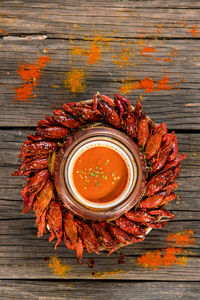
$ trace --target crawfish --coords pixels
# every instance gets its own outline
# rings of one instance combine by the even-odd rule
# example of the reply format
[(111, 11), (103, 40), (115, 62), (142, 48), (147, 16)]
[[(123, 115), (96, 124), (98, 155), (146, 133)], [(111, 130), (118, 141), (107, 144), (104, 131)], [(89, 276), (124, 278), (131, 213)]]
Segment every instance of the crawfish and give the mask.
[(80, 237), (79, 236), (77, 242), (75, 246), (71, 244), (71, 243), (66, 234), (64, 232), (64, 237), (63, 237), (66, 247), (71, 250), (75, 250), (76, 252), (77, 258), (77, 262), (80, 264), (82, 264), (83, 251), (84, 247), (83, 248), (83, 243)]
[(38, 229), (37, 236), (39, 237), (43, 236), (44, 232), (45, 234), (46, 224), (47, 226), (46, 221), (46, 216), (48, 208), (46, 208), (43, 212), (40, 218), (41, 219), (36, 219), (36, 225)]
[(173, 190), (178, 188), (178, 183), (177, 182), (173, 182), (165, 186), (162, 190), (163, 191), (167, 190), (168, 192), (172, 192)]
[(114, 102), (118, 109), (119, 109), (120, 115), (120, 116), (123, 122), (123, 118), (122, 118), (125, 112), (125, 111), (129, 112), (133, 111), (132, 110), (131, 102), (126, 98), (125, 97), (118, 94), (114, 94)]
[(150, 132), (149, 131), (149, 125), (147, 119), (146, 114), (143, 110), (138, 121), (137, 129), (138, 127), (137, 137), (138, 145), (144, 148), (146, 144), (149, 137)]
[(50, 139), (60, 139), (65, 137), (70, 133), (70, 129), (64, 127), (54, 126), (55, 127), (43, 128), (37, 127), (36, 132), (39, 135), (46, 137)]
[(155, 209), (157, 210), (152, 210), (148, 211), (149, 214), (155, 216), (164, 217), (168, 219), (172, 219), (174, 218), (174, 214), (170, 212), (165, 209)]
[(164, 227), (167, 223), (167, 221), (161, 221), (159, 222), (147, 224), (147, 226), (152, 228), (155, 229), (160, 229)]
[(55, 120), (53, 124), (51, 124), (53, 123), (48, 120), (45, 119), (43, 120), (38, 121), (37, 126), (39, 127), (43, 127), (48, 128), (55, 125)]
[(31, 160), (31, 158), (25, 158), (20, 167), (19, 170), (11, 174), (14, 176), (29, 176), (30, 173), (33, 172), (43, 169), (49, 168), (48, 167), (48, 160), (47, 156), (43, 157), (42, 157)]
[(61, 243), (63, 237), (62, 222), (62, 216), (61, 207), (59, 202), (54, 200), (50, 203), (46, 218), (47, 219), (47, 223), (49, 227), (49, 230), (51, 234), (49, 238), (50, 243), (55, 237), (55, 236), (57, 237), (57, 241), (55, 245), (55, 250), (60, 242)]
[(148, 160), (152, 158), (159, 150), (161, 145), (163, 135), (166, 134), (166, 126), (163, 122), (162, 124), (157, 126), (154, 130), (153, 134), (152, 134), (147, 142), (147, 144), (145, 150), (146, 157)]
[(49, 205), (50, 201), (55, 198), (54, 189), (54, 185), (52, 181), (48, 180), (47, 182), (41, 190), (39, 194), (36, 198), (36, 200), (34, 203), (33, 210), (35, 211), (36, 219), (36, 224), (39, 224), (40, 222), (41, 217), (44, 211)]
[(169, 154), (169, 148), (167, 145), (164, 149), (160, 148), (160, 150), (159, 150), (157, 155), (156, 160), (155, 159), (151, 166), (151, 173), (153, 174), (157, 172), (161, 169), (162, 169), (166, 162)]
[(99, 99), (103, 100), (108, 103), (109, 106), (114, 107), (114, 103), (113, 99), (108, 96), (101, 94), (98, 92), (93, 96), (93, 102), (92, 106), (94, 110), (96, 110), (98, 105), (98, 100), (99, 102), (98, 98), (101, 98)]
[(141, 200), (140, 205), (139, 203), (139, 207), (143, 209), (147, 209), (154, 208), (160, 206), (165, 196), (166, 196), (170, 193), (167, 191), (161, 191), (163, 192), (159, 192), (145, 199)]
[(69, 113), (74, 117), (81, 121), (82, 123), (99, 121), (101, 118), (102, 114), (96, 109), (95, 109), (91, 106), (84, 103), (66, 103), (63, 105), (63, 109), (67, 111)]
[(95, 252), (96, 254), (100, 254), (98, 248), (99, 250), (99, 244), (94, 234), (94, 233), (90, 227), (85, 223), (78, 221), (78, 229), (83, 241), (88, 252), (88, 253)]
[(28, 181), (27, 185), (22, 189), (21, 193), (24, 204), (23, 213), (27, 213), (28, 212), (32, 209), (34, 200), (36, 195), (37, 195), (49, 179), (50, 177), (50, 175), (47, 169), (43, 170), (42, 170), (37, 173), (30, 179)]
[(72, 250), (76, 250), (77, 257), (77, 261), (80, 263), (82, 263), (83, 250), (83, 244), (81, 239), (78, 235), (77, 223), (74, 219), (73, 215), (69, 212), (66, 212), (64, 218), (64, 232), (65, 230), (64, 237), (65, 243), (68, 248)]
[(46, 154), (48, 154), (53, 151), (56, 151), (58, 147), (58, 144), (52, 141), (39, 141), (35, 143), (32, 142), (23, 146), (22, 148), (23, 148), (20, 154), (20, 158), (21, 156), (24, 158), (36, 155), (38, 156), (42, 156)]
[(144, 235), (145, 232), (144, 231), (142, 227), (126, 218), (127, 217), (121, 217), (115, 220), (116, 223), (120, 228), (128, 233), (132, 234), (133, 235), (139, 236)]
[(178, 148), (176, 135), (175, 135), (173, 131), (172, 135), (173, 133), (173, 137), (171, 141), (169, 146), (170, 152), (168, 159), (168, 161), (172, 161), (175, 160), (176, 157), (178, 153)]
[(174, 170), (174, 171), (170, 169), (170, 170), (165, 171), (161, 173), (154, 175), (149, 181), (146, 186), (146, 195), (149, 196), (154, 194), (158, 192), (163, 189), (163, 188), (168, 182), (172, 182), (178, 175), (178, 170)]
[(161, 205), (165, 205), (169, 203), (169, 202), (174, 200), (176, 197), (175, 193), (173, 191), (172, 193), (168, 195), (165, 197), (164, 198), (161, 203)]
[(62, 125), (71, 129), (77, 128), (84, 124), (84, 123), (72, 116), (71, 117), (68, 113), (68, 115), (55, 115), (54, 118), (56, 121), (57, 122)]
[(186, 153), (182, 153), (178, 155), (174, 160), (169, 162), (165, 164), (163, 171), (167, 171), (167, 170), (172, 168), (178, 165), (182, 160), (187, 158), (187, 154)]
[(74, 109), (78, 115), (80, 117), (86, 122), (93, 122), (100, 121), (102, 117), (102, 114), (97, 110), (93, 110), (91, 106), (89, 108), (85, 107), (75, 107)]
[(152, 216), (148, 213), (142, 210), (138, 210), (136, 211), (130, 210), (129, 212), (125, 213), (125, 216), (132, 221), (134, 221), (134, 222), (143, 224), (151, 222), (155, 222), (156, 220), (157, 219), (153, 216)]
[(70, 241), (73, 247), (74, 246), (76, 249), (76, 246), (78, 238), (78, 234), (77, 225), (72, 214), (70, 212), (66, 212), (64, 216), (64, 229), (66, 234)]
[(131, 242), (131, 238), (125, 231), (121, 229), (116, 226), (112, 225), (109, 225), (109, 231), (114, 239), (120, 242), (121, 243), (126, 244)]
[(138, 120), (140, 118), (141, 114), (141, 107), (142, 109), (141, 103), (138, 99), (137, 102), (134, 113), (135, 113), (136, 120)]
[(114, 127), (119, 128), (121, 128), (121, 123), (120, 118), (114, 107), (109, 106), (109, 104), (105, 101), (102, 100), (98, 102), (99, 109), (102, 113), (104, 116), (106, 122), (107, 122)]
[(120, 112), (120, 117), (123, 129), (125, 130), (127, 134), (133, 138), (136, 136), (136, 127), (135, 129), (136, 122), (134, 114), (133, 114), (131, 105), (130, 101), (126, 98), (117, 94), (115, 94), (114, 97), (114, 101), (116, 105)]
[(28, 136), (29, 141), (30, 140), (31, 140), (30, 143), (33, 143), (31, 141), (32, 141), (36, 142), (45, 140), (45, 138), (41, 136), (30, 134)]
[(102, 240), (101, 239), (101, 244), (107, 249), (113, 249), (110, 251), (114, 252), (112, 250), (116, 248), (116, 243), (112, 238), (108, 231), (98, 223), (94, 223), (93, 225), (95, 229), (95, 232), (100, 236)]

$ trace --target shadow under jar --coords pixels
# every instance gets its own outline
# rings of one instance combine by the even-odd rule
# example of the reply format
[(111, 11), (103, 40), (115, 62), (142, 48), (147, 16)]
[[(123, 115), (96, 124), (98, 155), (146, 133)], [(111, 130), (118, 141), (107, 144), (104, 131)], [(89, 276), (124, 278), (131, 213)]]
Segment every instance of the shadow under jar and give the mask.
[(132, 139), (122, 132), (112, 128), (103, 126), (96, 126), (83, 129), (74, 133), (67, 138), (62, 147), (57, 154), (54, 172), (54, 180), (56, 189), (61, 200), (65, 206), (74, 214), (84, 218), (95, 220), (111, 220), (120, 216), (131, 209), (140, 199), (144, 192), (145, 186), (145, 165), (143, 157), (137, 146)]

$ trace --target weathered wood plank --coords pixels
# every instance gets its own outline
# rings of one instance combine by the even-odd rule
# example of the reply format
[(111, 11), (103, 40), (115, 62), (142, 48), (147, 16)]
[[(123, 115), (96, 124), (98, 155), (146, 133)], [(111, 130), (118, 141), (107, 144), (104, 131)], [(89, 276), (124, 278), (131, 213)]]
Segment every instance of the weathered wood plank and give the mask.
[[(160, 80), (165, 76), (169, 77), (169, 82), (171, 86), (171, 90), (165, 90), (155, 91), (148, 93), (144, 90), (133, 90), (127, 96), (131, 98), (134, 105), (140, 94), (143, 98), (143, 107), (152, 118), (157, 122), (166, 122), (170, 129), (200, 129), (199, 82), (199, 40), (194, 40), (190, 41), (184, 40), (142, 40), (142, 45), (135, 39), (127, 39), (120, 41), (116, 38), (110, 42), (109, 48), (103, 46), (106, 42), (102, 41), (102, 48), (101, 61), (95, 63), (91, 65), (87, 63), (87, 57), (83, 56), (70, 54), (74, 46), (77, 46), (84, 49), (89, 49), (96, 33), (91, 35), (91, 41), (83, 40), (83, 36), (71, 43), (67, 40), (55, 39), (57, 40), (49, 39), (42, 41), (6, 41), (1, 42), (0, 63), (1, 68), (0, 75), (1, 80), (0, 95), (0, 109), (2, 113), (0, 119), (0, 126), (35, 126), (38, 120), (44, 118), (44, 114), (52, 114), (53, 109), (62, 107), (63, 102), (68, 101), (76, 101), (91, 98), (96, 91), (102, 92), (112, 96), (122, 85), (122, 80), (136, 81), (148, 77), (156, 81)], [(41, 52), (48, 47), (51, 61), (45, 68), (37, 85), (38, 91), (35, 90), (37, 97), (27, 102), (14, 100), (15, 94), (15, 89), (23, 82), (20, 78), (16, 71), (19, 61), (34, 63), (35, 59), (40, 55), (45, 55)], [(66, 72), (70, 71), (73, 67), (83, 70), (85, 75), (86, 85), (85, 91), (80, 94), (74, 95), (68, 90), (66, 90), (63, 83)], [(120, 62), (121, 49), (129, 49), (133, 55), (127, 62)], [(140, 56), (141, 50), (145, 47), (152, 47), (156, 49), (156, 53), (152, 53), (150, 57)], [(157, 61), (154, 59), (169, 59), (172, 61)], [(116, 56), (119, 64), (115, 64), (113, 56)], [(174, 56), (169, 55), (170, 51), (175, 52)]]
[(67, 299), (74, 300), (72, 299), (80, 300), (84, 299), (97, 300), (95, 299), (104, 300), (108, 299), (113, 300), (121, 299), (122, 300), (128, 299), (141, 300), (155, 300), (160, 299), (171, 300), (175, 300), (179, 298), (183, 300), (194, 300), (198, 299), (200, 291), (199, 282), (170, 282), (166, 281), (162, 282), (132, 282), (104, 281), (104, 283), (96, 281), (95, 283), (90, 281), (77, 281), (73, 280), (61, 282), (59, 281), (47, 281), (9, 280), (0, 281), (1, 299), (31, 299), (62, 300)]
[[(137, 37), (141, 35), (147, 36), (182, 37), (192, 37), (190, 31), (193, 25), (199, 25), (199, 1), (176, 1), (176, 4), (169, 0), (166, 4), (162, 1), (122, 1), (110, 1), (108, 2), (104, 0), (100, 3), (97, 1), (88, 2), (84, 1), (58, 1), (50, 4), (46, 1), (18, 1), (1, 1), (1, 9), (2, 17), (1, 19), (3, 31), (12, 34), (21, 34), (44, 33), (51, 37), (59, 37), (68, 35), (69, 28), (68, 26), (81, 23), (83, 32), (87, 32), (94, 28), (100, 31), (108, 31), (112, 36), (112, 32), (121, 33), (117, 36), (124, 37)], [(75, 30), (75, 36), (78, 37), (80, 35)]]
[[(165, 235), (162, 229), (157, 235), (155, 230), (151, 232), (144, 242), (139, 245), (134, 245), (126, 247), (121, 250), (126, 256), (125, 265), (118, 265), (119, 252), (108, 257), (104, 253), (100, 256), (84, 253), (83, 265), (78, 265), (74, 253), (67, 250), (63, 244), (59, 246), (55, 253), (53, 245), (49, 245), (48, 240), (43, 238), (38, 242), (36, 235), (31, 237), (26, 235), (26, 229), (24, 229), (24, 235), (19, 238), (19, 234), (13, 232), (11, 236), (7, 236), (8, 246), (1, 246), (1, 258), (0, 279), (38, 279), (59, 278), (59, 276), (54, 274), (49, 268), (45, 258), (56, 254), (64, 265), (68, 265), (71, 269), (67, 276), (68, 279), (96, 279), (92, 272), (100, 272), (99, 279), (137, 280), (143, 280), (196, 281), (200, 279), (199, 266), (200, 268), (199, 237), (195, 235), (197, 242), (195, 246), (186, 246), (187, 254), (181, 254), (187, 257), (187, 264), (184, 266), (179, 266), (163, 267), (155, 271), (137, 266), (137, 258), (146, 251), (150, 249), (162, 249), (169, 246), (166, 242), (166, 232)], [(200, 223), (191, 225), (186, 222), (182, 222), (178, 227), (173, 224), (168, 225), (169, 232), (176, 232), (177, 230), (189, 228), (193, 229), (200, 225)], [(94, 258), (95, 264), (93, 269), (88, 268), (88, 258)], [(104, 272), (112, 272), (115, 274), (106, 274)]]

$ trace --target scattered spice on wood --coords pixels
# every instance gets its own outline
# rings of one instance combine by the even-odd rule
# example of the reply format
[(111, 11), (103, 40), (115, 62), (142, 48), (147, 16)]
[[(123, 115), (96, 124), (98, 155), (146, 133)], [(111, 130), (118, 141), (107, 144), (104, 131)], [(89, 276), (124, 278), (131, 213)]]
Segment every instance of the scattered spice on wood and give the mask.
[(60, 276), (65, 277), (71, 269), (70, 266), (62, 264), (60, 261), (60, 259), (56, 256), (51, 256), (50, 259), (50, 261), (48, 265), (51, 270), (52, 270), (55, 275), (59, 275)]
[(16, 91), (15, 100), (21, 100), (26, 101), (31, 98), (33, 97), (33, 89), (37, 84), (41, 74), (42, 70), (50, 60), (50, 56), (40, 56), (37, 62), (36, 60), (34, 64), (27, 63), (25, 64), (19, 63), (18, 69), (16, 70), (18, 74), (24, 82), (24, 83), (19, 86), (21, 87), (16, 88)]
[(135, 56), (135, 50), (130, 48), (122, 48), (121, 47), (120, 52), (118, 55), (114, 55), (112, 56), (113, 62), (114, 64), (120, 66), (118, 67), (122, 68), (127, 65), (132, 66), (134, 65), (134, 63), (129, 61)]
[(189, 31), (191, 33), (192, 37), (197, 37), (198, 33), (197, 35), (198, 25), (193, 25)]
[(112, 271), (96, 272), (92, 272), (92, 276), (94, 276), (96, 278), (104, 278), (112, 276), (115, 276), (125, 271), (121, 270), (115, 269)]
[(90, 45), (90, 49), (86, 49), (76, 46), (72, 49), (71, 54), (76, 55), (82, 55), (88, 57), (88, 63), (92, 64), (96, 63), (96, 62), (101, 60), (101, 46), (99, 42), (100, 42), (100, 38), (97, 34), (94, 39)]
[(156, 48), (154, 47), (145, 47), (141, 49), (140, 54), (142, 56), (150, 57), (152, 55), (148, 54), (151, 53), (156, 52)]
[(137, 261), (138, 263), (138, 265), (142, 266), (145, 268), (152, 268), (150, 269), (156, 270), (161, 267), (165, 266), (169, 266), (176, 265), (178, 264), (182, 266), (186, 264), (187, 262), (187, 257), (183, 256), (184, 257), (176, 257), (176, 253), (177, 254), (181, 252), (181, 249), (179, 248), (175, 248), (169, 247), (169, 248), (161, 250), (155, 250), (146, 252), (145, 254), (139, 257)]
[(85, 81), (85, 76), (84, 71), (76, 68), (73, 68), (73, 69), (65, 74), (64, 83), (65, 88), (69, 90), (73, 93), (76, 94), (76, 93), (80, 93), (84, 91), (86, 86)]
[(155, 24), (154, 27), (158, 28), (156, 31), (156, 33), (160, 34), (161, 33), (162, 25), (160, 24)]
[[(161, 267), (167, 266), (178, 265), (176, 264), (183, 266), (187, 263), (187, 257), (185, 256), (180, 256), (181, 253), (187, 254), (187, 250), (183, 249), (184, 248), (172, 247), (167, 247), (169, 248), (159, 250), (159, 249), (151, 251), (147, 251), (143, 256), (138, 257), (137, 261), (138, 265), (142, 266), (146, 268), (150, 268), (154, 270), (156, 270)], [(194, 234), (193, 230), (189, 229), (190, 230), (185, 230), (184, 232), (172, 233), (168, 234), (167, 239), (168, 242), (173, 243), (174, 246), (182, 246), (191, 245), (195, 244), (195, 239), (190, 237)]]
[(168, 242), (171, 242), (177, 245), (194, 245), (195, 243), (195, 239), (191, 237), (194, 233), (193, 230), (185, 230), (184, 232), (172, 233), (168, 234), (167, 238)]
[(130, 82), (130, 80), (122, 80), (122, 84), (120, 88), (117, 89), (123, 94), (127, 94), (131, 92), (133, 90), (143, 89), (144, 90), (148, 93), (150, 92), (164, 90), (171, 90), (171, 83), (170, 85), (168, 76), (164, 75), (162, 79), (157, 81), (155, 81), (149, 77), (147, 77), (147, 76), (139, 81)]

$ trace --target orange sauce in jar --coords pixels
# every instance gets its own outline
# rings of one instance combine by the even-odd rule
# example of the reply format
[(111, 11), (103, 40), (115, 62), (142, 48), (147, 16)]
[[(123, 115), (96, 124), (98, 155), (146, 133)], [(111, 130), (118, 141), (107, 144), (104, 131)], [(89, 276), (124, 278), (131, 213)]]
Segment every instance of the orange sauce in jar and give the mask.
[(99, 146), (91, 148), (82, 153), (77, 159), (74, 164), (73, 171), (72, 175), (74, 184), (77, 191), (82, 197), (90, 201), (98, 203), (106, 203), (112, 201), (120, 196), (124, 190), (127, 184), (128, 178), (128, 169), (126, 164), (123, 158), (120, 154), (113, 150), (108, 147)]

